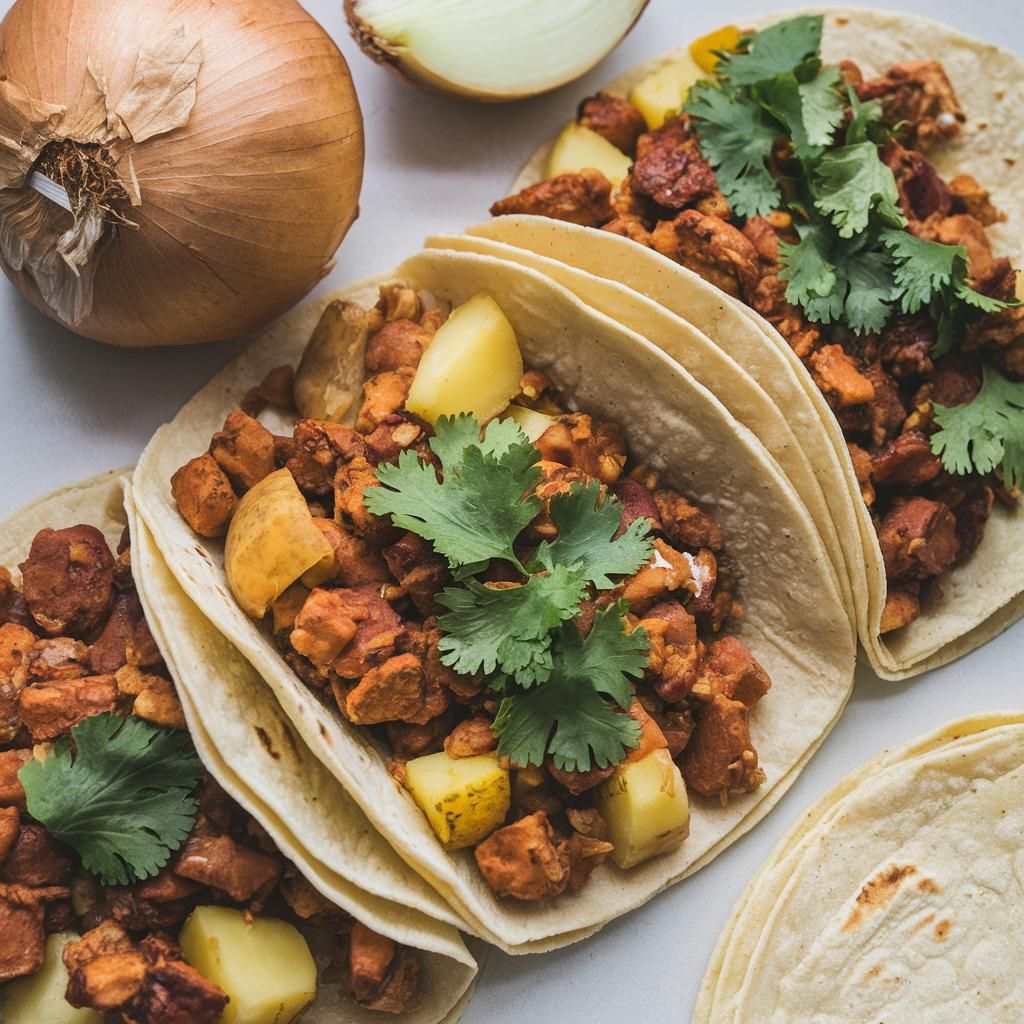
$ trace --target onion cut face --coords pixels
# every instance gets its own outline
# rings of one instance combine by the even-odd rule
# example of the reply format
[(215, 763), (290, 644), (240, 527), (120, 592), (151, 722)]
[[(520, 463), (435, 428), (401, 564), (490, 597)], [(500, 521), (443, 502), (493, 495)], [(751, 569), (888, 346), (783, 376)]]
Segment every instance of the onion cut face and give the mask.
[(17, 0), (0, 25), (0, 254), (5, 273), (35, 306), (82, 335), (114, 344), (136, 346), (221, 340), (256, 330), (296, 302), (321, 279), (356, 213), (363, 166), (362, 121), (345, 59), (322, 27), (292, 0)]
[(346, 0), (345, 8), (354, 37), (364, 51), (375, 60), (397, 70), (404, 78), (426, 89), (486, 101), (505, 101), (543, 93), (578, 78), (605, 57), (629, 31), (647, 4), (645, 0), (481, 0)]

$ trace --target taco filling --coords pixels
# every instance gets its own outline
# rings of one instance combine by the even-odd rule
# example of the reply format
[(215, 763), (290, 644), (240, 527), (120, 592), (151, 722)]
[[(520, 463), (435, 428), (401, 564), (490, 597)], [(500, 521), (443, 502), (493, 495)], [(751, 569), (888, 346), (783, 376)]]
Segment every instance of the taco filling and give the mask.
[[(685, 841), (689, 824), (688, 790), (718, 803), (754, 790), (764, 781), (748, 720), (771, 681), (745, 645), (724, 631), (741, 611), (726, 542), (714, 520), (675, 490), (661, 487), (654, 469), (630, 462), (621, 427), (574, 410), (543, 373), (524, 366), (514, 329), (494, 299), (481, 293), (449, 312), (408, 288), (391, 284), (369, 312), (338, 301), (328, 306), (297, 370), (275, 369), (227, 419), (206, 450), (176, 471), (170, 487), (183, 519), (203, 537), (225, 537), (225, 573), (236, 602), (270, 631), (291, 669), (325, 702), (384, 747), (393, 777), (407, 789), (446, 850), (472, 849), (480, 872), (495, 894), (535, 902), (578, 891), (605, 858), (626, 869)], [(361, 379), (363, 400), (352, 427), (331, 420), (331, 401), (348, 379)], [(268, 405), (291, 406), (294, 394), (303, 413), (289, 436), (277, 436), (258, 418)], [(340, 345), (338, 330), (362, 322), (361, 346)], [(359, 364), (354, 375), (341, 354), (353, 351)]]
[(897, 631), (920, 615), (924, 587), (969, 558), (981, 542), (994, 501), (1015, 503), (1023, 480), (1024, 311), (1015, 299), (1016, 268), (993, 251), (986, 229), (1004, 218), (983, 185), (965, 173), (944, 181), (927, 156), (960, 134), (966, 118), (940, 62), (919, 60), (894, 65), (878, 78), (866, 78), (851, 60), (829, 65), (820, 60), (821, 16), (799, 16), (752, 34), (723, 28), (636, 84), (627, 98), (602, 92), (586, 99), (550, 153), (546, 179), (492, 205), (491, 214), (535, 214), (616, 233), (662, 253), (748, 305), (774, 325), (799, 357), (841, 424), (882, 552), (888, 584), (881, 632)]
[(88, 524), (38, 532), (24, 561), (20, 586), (0, 567), (0, 981), (7, 1024), (90, 1021), (208, 1024), (223, 1019), (256, 1023), (292, 1021), (316, 996), (318, 971), (366, 1008), (401, 1014), (420, 1004), (418, 953), (372, 931), (326, 901), (280, 853), (268, 833), (207, 774), (190, 742), (183, 711), (134, 589), (127, 532), (115, 558), (101, 532)]

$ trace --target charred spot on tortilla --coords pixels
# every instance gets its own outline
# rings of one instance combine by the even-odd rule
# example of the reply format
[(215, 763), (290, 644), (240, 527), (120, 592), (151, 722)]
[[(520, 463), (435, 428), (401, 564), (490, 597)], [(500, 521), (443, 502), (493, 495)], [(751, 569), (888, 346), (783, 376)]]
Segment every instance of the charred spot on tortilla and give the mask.
[(865, 883), (856, 897), (856, 904), (843, 927), (843, 931), (855, 931), (867, 917), (886, 906), (903, 886), (904, 881), (917, 873), (918, 869), (912, 865), (891, 865)]
[(256, 734), (264, 748), (271, 757), (276, 760), (280, 759), (280, 753), (274, 747), (271, 739), (266, 730), (259, 726), (253, 726)]

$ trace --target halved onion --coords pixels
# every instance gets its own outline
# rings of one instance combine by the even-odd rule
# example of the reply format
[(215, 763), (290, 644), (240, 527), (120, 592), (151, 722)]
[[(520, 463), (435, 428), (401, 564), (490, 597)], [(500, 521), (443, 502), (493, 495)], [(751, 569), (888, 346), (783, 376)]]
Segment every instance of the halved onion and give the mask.
[(355, 40), (372, 59), (392, 68), (412, 83), (427, 89), (485, 101), (505, 101), (543, 93), (578, 78), (605, 57), (630, 30), (649, 0), (504, 0), (500, 4), (483, 0), (345, 0), (345, 9)]

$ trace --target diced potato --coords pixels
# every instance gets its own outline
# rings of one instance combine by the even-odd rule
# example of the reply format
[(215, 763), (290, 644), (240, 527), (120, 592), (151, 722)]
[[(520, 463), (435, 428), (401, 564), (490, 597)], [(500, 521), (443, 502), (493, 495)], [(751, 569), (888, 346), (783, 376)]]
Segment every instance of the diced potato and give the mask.
[(419, 364), (406, 402), (406, 409), (433, 424), (441, 416), (469, 412), (483, 424), (502, 412), (518, 390), (523, 373), (523, 361), (513, 327), (494, 299), (485, 293), (480, 293), (455, 309), (436, 333)]
[(642, 114), (649, 129), (653, 130), (661, 126), (669, 115), (677, 113), (685, 100), (692, 85), (707, 75), (689, 54), (684, 54), (658, 68), (639, 82), (629, 93), (628, 99)]
[(292, 924), (269, 917), (257, 917), (249, 923), (241, 911), (220, 906), (202, 906), (194, 910), (185, 923), (179, 939), (186, 961), (226, 993), (230, 1000), (221, 1017), (221, 1024), (290, 1024), (315, 997), (317, 988), (317, 968), (306, 941)]
[(691, 43), (689, 48), (690, 54), (698, 66), (709, 74), (713, 73), (720, 59), (717, 54), (723, 52), (733, 52), (737, 50), (741, 36), (740, 30), (735, 25), (726, 25), (699, 38)]
[(95, 1010), (73, 1008), (66, 1000), (65, 996), (68, 980), (68, 975), (62, 959), (63, 948), (70, 942), (79, 939), (73, 931), (51, 934), (46, 940), (44, 964), (40, 971), (33, 975), (15, 980), (5, 986), (6, 998), (0, 1018), (7, 1024), (94, 1024), (102, 1024), (104, 1016)]
[(508, 417), (518, 424), (531, 442), (535, 441), (553, 424), (557, 422), (556, 418), (516, 404), (510, 404), (505, 412)]
[(609, 827), (609, 839), (615, 846), (611, 859), (621, 868), (630, 868), (682, 842), (689, 834), (689, 806), (684, 780), (667, 749), (656, 749), (640, 760), (620, 765), (611, 778), (599, 788), (596, 805)]
[(628, 174), (632, 160), (601, 135), (586, 126), (573, 122), (566, 126), (554, 144), (549, 157), (546, 172), (548, 178), (586, 168), (598, 169), (613, 185), (620, 183)]
[(231, 591), (244, 611), (258, 619), (263, 617), (271, 603), (308, 570), (323, 559), (332, 557), (332, 547), (314, 523), (308, 507), (291, 474), (286, 468), (270, 474), (250, 489), (242, 498), (228, 530), (225, 553), (225, 569)]
[(443, 846), (450, 851), (474, 845), (503, 824), (510, 805), (509, 771), (499, 765), (497, 755), (493, 753), (452, 759), (444, 751), (410, 760), (406, 765), (406, 786), (427, 818)]

